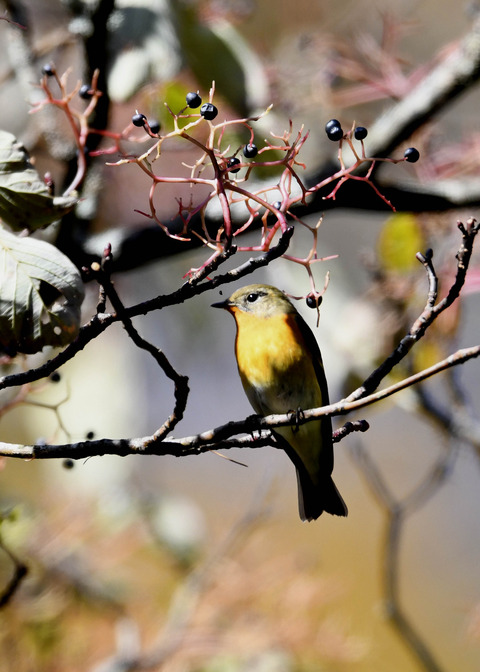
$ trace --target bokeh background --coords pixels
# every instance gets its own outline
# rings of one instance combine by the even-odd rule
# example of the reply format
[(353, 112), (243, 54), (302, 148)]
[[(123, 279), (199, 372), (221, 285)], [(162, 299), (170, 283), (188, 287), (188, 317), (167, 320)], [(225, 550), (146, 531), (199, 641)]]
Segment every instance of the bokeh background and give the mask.
[[(0, 670), (22, 672), (32, 670), (66, 671), (136, 669), (115, 667), (114, 656), (127, 660), (157, 654), (149, 669), (284, 672), (296, 670), (416, 672), (427, 669), (474, 672), (480, 668), (480, 539), (478, 454), (470, 445), (455, 443), (415, 411), (415, 399), (407, 392), (360, 413), (372, 424), (368, 434), (349, 437), (335, 448), (335, 480), (350, 509), (346, 521), (324, 516), (315, 523), (303, 524), (298, 520), (294, 469), (285, 454), (271, 448), (228, 452), (246, 468), (215, 454), (190, 457), (95, 457), (66, 468), (64, 461), (0, 461), (1, 540), (28, 568), (28, 575), (8, 605), (0, 611)], [(128, 19), (114, 35), (108, 80), (113, 101), (109, 126), (122, 129), (137, 108), (159, 116), (163, 99), (216, 80), (219, 98), (232, 113), (250, 96), (248, 106), (275, 104), (264, 131), (282, 132), (289, 119), (312, 130), (304, 160), (315, 165), (331, 150), (322, 126), (332, 115), (367, 126), (392, 103), (388, 98), (336, 108), (332, 97), (325, 97), (331, 51), (380, 41), (386, 14), (398, 26), (405, 69), (428, 64), (470, 29), (472, 4), (435, 0), (391, 2), (308, 0), (301, 1), (124, 2), (115, 3)], [(120, 326), (112, 327), (61, 370), (61, 379), (36, 388), (23, 403), (0, 418), (2, 441), (21, 442), (79, 440), (92, 431), (96, 437), (130, 437), (151, 434), (172, 409), (172, 387), (144, 354), (135, 349)], [(317, 285), (331, 272), (318, 330), (315, 316), (301, 301), (298, 308), (315, 331), (322, 350), (333, 401), (352, 391), (350, 380), (368, 374), (385, 344), (382, 305), (371, 293), (371, 276), (365, 260), (378, 252), (378, 242), (390, 214), (329, 210), (320, 229), (319, 254), (339, 256), (316, 267)], [(216, 291), (135, 320), (143, 336), (162, 348), (177, 369), (189, 377), (191, 392), (186, 415), (174, 436), (188, 436), (252, 412), (241, 388), (233, 356), (234, 326), (232, 318), (209, 308), (221, 296)], [(423, 666), (387, 617), (384, 600), (386, 508), (377, 500), (352, 453), (366, 450), (399, 501), (417, 487), (448, 452), (447, 478), (416, 506), (406, 509), (399, 558), (400, 606), (439, 664), (437, 668)], [(51, 137), (52, 123), (28, 116), (32, 81), (20, 81), (8, 42), (11, 25), (0, 22), (0, 127), (20, 137), (34, 155), (40, 172), (50, 170), (60, 184), (67, 144), (60, 126)], [(33, 70), (39, 80), (43, 63), (53, 61), (60, 72), (71, 66), (71, 80), (82, 79), (82, 27), (66, 1), (23, 1), (34, 48)], [(125, 227), (145, 226), (134, 210), (146, 208), (148, 181), (132, 166), (103, 169), (99, 207), (91, 227), (95, 249), (116, 241)], [(186, 271), (203, 263), (204, 249), (177, 254), (115, 277), (116, 287), (126, 306), (177, 289)], [(462, 141), (478, 133), (478, 89), (471, 91), (435, 120), (436, 143)], [(296, 295), (308, 291), (306, 275), (299, 267), (282, 260), (252, 276), (254, 282), (268, 282)], [(475, 344), (479, 331), (479, 298), (472, 290), (463, 300), (454, 347)], [(213, 27), (229, 36), (255, 76), (240, 96), (238, 75), (225, 66), (224, 47), (205, 29)], [(438, 225), (446, 237), (445, 267), (451, 274), (458, 242), (454, 222), (475, 212), (429, 215), (430, 229)], [(478, 363), (472, 362), (458, 373), (474, 412), (478, 412)], [(422, 303), (426, 282), (422, 268), (411, 270), (412, 320)], [(0, 549), (0, 587), (7, 584), (12, 571), (11, 558)], [(84, 308), (85, 320), (95, 310), (96, 290), (90, 286)], [(180, 150), (166, 160), (164, 170), (174, 174), (183, 156)], [(175, 212), (174, 191), (158, 207), (166, 217)], [(299, 235), (296, 250), (308, 251), (310, 238)], [(428, 388), (443, 396), (441, 378)], [(154, 16), (164, 33), (151, 29)]]

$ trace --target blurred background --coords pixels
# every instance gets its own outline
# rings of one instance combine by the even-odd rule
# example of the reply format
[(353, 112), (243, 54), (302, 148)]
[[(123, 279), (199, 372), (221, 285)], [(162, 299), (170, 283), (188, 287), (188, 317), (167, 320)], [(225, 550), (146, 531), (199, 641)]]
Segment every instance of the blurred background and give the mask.
[[(418, 394), (409, 390), (358, 414), (372, 425), (366, 434), (349, 436), (335, 447), (335, 481), (350, 510), (346, 520), (325, 516), (310, 524), (299, 522), (294, 468), (282, 451), (269, 448), (188, 457), (96, 457), (75, 462), (0, 460), (0, 591), (10, 582), (17, 558), (28, 567), (27, 576), (0, 613), (0, 670), (20, 672), (149, 669), (180, 671), (336, 672), (475, 671), (480, 668), (480, 540), (478, 447), (449, 435), (423, 412)], [(26, 31), (0, 21), (0, 127), (23, 140), (41, 174), (50, 170), (57, 185), (65, 184), (76, 149), (60, 116), (51, 113), (29, 114), (44, 63), (54, 63), (58, 74), (70, 68), (69, 81), (84, 80), (90, 37), (99, 7), (105, 9), (105, 84), (110, 98), (108, 129), (122, 130), (137, 109), (166, 123), (164, 100), (178, 109), (185, 92), (199, 89), (205, 100), (212, 80), (216, 81), (216, 102), (226, 117), (253, 114), (273, 103), (273, 111), (259, 123), (261, 134), (282, 133), (292, 118), (295, 130), (303, 124), (311, 133), (301, 157), (312, 170), (336, 155), (322, 128), (332, 116), (368, 127), (396, 98), (381, 86), (361, 88), (382, 74), (388, 48), (406, 79), (397, 85), (408, 92), (408, 73), (427, 71), (471, 28), (475, 3), (441, 0), (389, 1), (261, 0), (68, 2), (57, 0), (4, 2), (5, 16), (26, 26)], [(404, 268), (387, 254), (398, 219), (415, 230), (414, 241), (434, 248), (443, 291), (455, 274), (455, 255), (460, 243), (455, 221), (475, 215), (471, 210), (411, 215), (359, 210), (329, 209), (319, 231), (318, 255), (339, 257), (314, 266), (319, 289), (328, 270), (331, 276), (316, 328), (316, 314), (301, 301), (297, 306), (315, 333), (322, 350), (332, 402), (349, 394), (383, 359), (422, 310), (428, 289), (423, 267), (414, 260)], [(121, 326), (115, 324), (60, 370), (60, 379), (35, 385), (24, 401), (1, 416), (2, 441), (27, 444), (41, 440), (62, 443), (88, 438), (146, 436), (160, 426), (173, 407), (173, 386), (130, 341)], [(173, 435), (191, 435), (251, 414), (235, 367), (233, 319), (209, 306), (221, 298), (218, 291), (134, 320), (143, 337), (161, 347), (177, 370), (189, 377), (190, 395), (186, 413)], [(147, 225), (136, 210), (147, 210), (149, 181), (136, 166), (104, 167), (106, 156), (93, 163), (78, 216), (84, 245), (95, 253), (132, 232)], [(397, 178), (429, 182), (429, 156), (457, 143), (474, 143), (478, 137), (478, 89), (473, 88), (438, 116), (413, 142), (422, 152), (423, 166), (398, 167)], [(166, 256), (113, 276), (125, 306), (176, 290), (187, 271), (205, 262), (204, 247)], [(413, 371), (478, 340), (479, 299), (472, 279), (460, 304), (416, 353)], [(449, 407), (453, 388), (474, 418), (478, 411), (478, 364), (474, 360), (450, 377), (437, 377), (423, 388)], [(281, 260), (238, 283), (223, 288), (223, 296), (249, 281), (272, 283), (295, 296), (309, 291), (306, 273), (300, 266)], [(393, 572), (399, 607), (409, 626), (401, 630), (387, 617), (388, 574)], [(183, 147), (167, 152), (156, 169), (175, 176), (190, 155)], [(156, 206), (166, 220), (177, 213), (177, 190), (164, 190)], [(299, 228), (293, 248), (301, 257), (308, 253), (312, 238)], [(373, 266), (390, 262), (390, 284), (373, 282)], [(89, 285), (84, 306), (84, 321), (95, 312), (97, 289)], [(398, 549), (387, 544), (393, 518), (401, 525)], [(11, 366), (29, 367), (51, 356), (45, 353)], [(254, 232), (243, 239), (245, 245), (257, 244)], [(319, 213), (304, 220), (314, 227)], [(389, 492), (390, 506), (378, 495)]]

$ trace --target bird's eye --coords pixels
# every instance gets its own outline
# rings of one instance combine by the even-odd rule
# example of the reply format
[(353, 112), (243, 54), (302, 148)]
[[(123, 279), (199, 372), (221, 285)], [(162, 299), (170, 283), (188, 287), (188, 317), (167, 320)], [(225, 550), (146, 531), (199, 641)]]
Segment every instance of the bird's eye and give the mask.
[(254, 293), (249, 293), (246, 298), (247, 302), (252, 303), (256, 301), (258, 299), (259, 295), (260, 294)]

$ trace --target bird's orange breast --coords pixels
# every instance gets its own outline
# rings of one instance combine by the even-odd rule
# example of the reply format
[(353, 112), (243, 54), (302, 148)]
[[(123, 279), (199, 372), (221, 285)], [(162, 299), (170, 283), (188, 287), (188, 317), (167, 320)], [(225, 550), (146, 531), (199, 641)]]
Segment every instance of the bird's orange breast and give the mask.
[(237, 363), (244, 387), (251, 398), (248, 388), (252, 386), (263, 399), (263, 405), (271, 412), (285, 412), (301, 405), (306, 408), (321, 404), (321, 393), (310, 354), (293, 314), (282, 314), (264, 318), (235, 309), (233, 313), (237, 324), (236, 351)]

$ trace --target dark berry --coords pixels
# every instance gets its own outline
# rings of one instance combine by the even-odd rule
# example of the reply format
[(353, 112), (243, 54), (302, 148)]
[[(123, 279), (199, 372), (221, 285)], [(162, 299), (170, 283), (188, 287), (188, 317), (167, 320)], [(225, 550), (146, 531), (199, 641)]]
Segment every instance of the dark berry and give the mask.
[(273, 208), (274, 206), (277, 210), (281, 210), (280, 209), (282, 205), (282, 203), (281, 201), (277, 201), (273, 203)]
[(344, 132), (343, 134), (343, 129), (339, 126), (332, 126), (326, 131), (327, 135), (327, 136), (330, 140), (335, 142), (340, 140), (343, 138)]
[(258, 149), (255, 144), (251, 143), (247, 144), (243, 147), (243, 153), (246, 158), (253, 158), (257, 155), (258, 151)]
[(55, 75), (55, 68), (50, 64), (45, 64), (42, 68), (42, 73), (47, 76), (50, 77), (51, 77)]
[(137, 113), (133, 115), (131, 120), (133, 125), (137, 127), (143, 127), (145, 123), (146, 119), (146, 115), (137, 112)]
[(150, 130), (153, 134), (157, 134), (160, 132), (161, 126), (160, 122), (158, 120), (154, 119), (150, 119), (149, 118), (148, 123)]
[(404, 156), (405, 160), (408, 162), (414, 163), (418, 161), (420, 157), (420, 153), (419, 152), (416, 148), (412, 147), (405, 149)]
[(186, 96), (186, 102), (189, 108), (195, 109), (198, 108), (201, 104), (202, 103), (202, 99), (198, 92), (189, 92)]
[(54, 371), (50, 376), (50, 380), (55, 383), (59, 382), (61, 379), (60, 373), (58, 371)]
[(68, 458), (64, 460), (63, 461), (62, 466), (66, 469), (73, 469), (75, 465), (74, 460)]
[(211, 103), (206, 103), (201, 106), (200, 113), (205, 119), (209, 120), (213, 120), (218, 114), (218, 110), (216, 106)]
[(325, 125), (325, 130), (327, 134), (331, 128), (336, 127), (341, 128), (341, 123), (336, 119), (330, 119)]
[(363, 140), (367, 137), (368, 133), (368, 131), (365, 127), (359, 126), (357, 127), (356, 127), (354, 132), (354, 136), (356, 140)]
[(318, 307), (322, 302), (322, 296), (315, 297), (315, 296), (311, 294), (307, 296), (306, 301), (306, 305), (310, 308), (314, 309)]
[(92, 431), (88, 431), (86, 435), (86, 439), (90, 441), (91, 440), (95, 437), (95, 433)]
[(87, 84), (83, 84), (79, 90), (79, 95), (81, 99), (87, 100), (91, 98), (92, 98), (93, 94), (91, 87)]
[(232, 157), (228, 159), (227, 165), (229, 172), (234, 173), (235, 173), (239, 172), (240, 168), (235, 166), (237, 166), (241, 163), (239, 159), (236, 157)]

